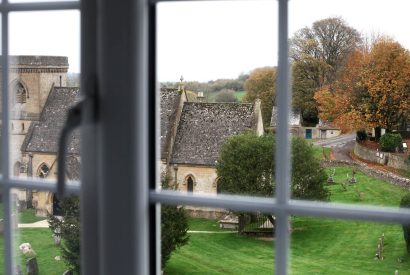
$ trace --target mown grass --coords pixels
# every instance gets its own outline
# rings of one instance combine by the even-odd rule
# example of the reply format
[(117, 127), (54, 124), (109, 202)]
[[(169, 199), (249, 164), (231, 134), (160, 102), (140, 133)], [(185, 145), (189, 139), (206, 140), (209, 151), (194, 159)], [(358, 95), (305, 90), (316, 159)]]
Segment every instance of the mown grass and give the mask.
[[(33, 223), (42, 220), (46, 219), (45, 217), (41, 217), (35, 216), (35, 210), (33, 209), (25, 209), (18, 213), (18, 223)], [(0, 203), (0, 219), (3, 219), (3, 203)]]
[[(309, 217), (292, 217), (291, 229), (290, 274), (344, 274), (394, 274), (395, 270), (399, 270), (399, 274), (410, 274), (410, 258), (406, 252), (401, 226), (388, 224), (313, 218)], [(165, 270), (166, 274), (273, 274), (274, 267), (273, 263), (275, 258), (274, 241), (264, 241), (249, 237), (240, 236), (236, 234), (221, 234), (217, 232), (213, 234), (192, 233), (188, 244), (175, 252), (172, 256)], [(360, 172), (356, 172), (357, 183), (353, 185), (347, 185), (345, 192), (339, 183), (352, 174), (352, 169), (348, 167), (336, 167), (334, 178), (338, 184), (329, 186), (331, 193), (331, 201), (346, 203), (398, 207), (402, 195), (406, 193), (404, 189), (367, 176)], [(190, 221), (190, 230), (208, 230), (217, 226), (217, 221), (195, 219)], [(385, 247), (384, 254), (384, 261), (374, 260), (379, 237), (385, 234)], [(356, 191), (356, 188), (363, 193), (361, 198)]]
[(313, 145), (311, 145), (313, 149), (313, 153), (316, 158), (320, 160), (325, 159), (330, 159), (330, 157), (331, 149), (329, 148), (318, 146), (311, 144)]
[[(26, 267), (25, 265), (26, 259), (21, 254), (18, 249), (19, 244), (27, 242), (30, 243), (37, 255), (37, 261), (39, 269), (39, 275), (61, 275), (67, 268), (62, 260), (56, 261), (54, 258), (61, 255), (60, 248), (55, 246), (50, 229), (46, 228), (26, 228), (22, 229), (15, 231), (13, 247), (15, 252), (15, 263), (19, 264), (25, 274)], [(4, 274), (4, 240), (3, 236), (0, 236), (0, 274)]]
[[(215, 98), (218, 93), (219, 92), (207, 92), (203, 95), (205, 95), (207, 101), (210, 102), (215, 102)], [(241, 102), (243, 97), (245, 96), (246, 92), (247, 91), (237, 91), (239, 92), (235, 92), (234, 94), (238, 100), (240, 102)]]

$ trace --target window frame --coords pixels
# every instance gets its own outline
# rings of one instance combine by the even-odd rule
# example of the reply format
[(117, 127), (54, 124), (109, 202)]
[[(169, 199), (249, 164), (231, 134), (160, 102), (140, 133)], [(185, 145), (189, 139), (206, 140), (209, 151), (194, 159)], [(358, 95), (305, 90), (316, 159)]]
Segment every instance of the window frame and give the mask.
[[(81, 206), (82, 228), (81, 236), (82, 254), (82, 274), (160, 274), (160, 204), (188, 205), (224, 208), (240, 211), (258, 211), (275, 214), (277, 218), (276, 244), (275, 274), (284, 274), (288, 273), (290, 236), (287, 224), (291, 215), (396, 223), (403, 223), (410, 219), (410, 210), (290, 200), (290, 144), (288, 136), (288, 111), (290, 107), (290, 78), (288, 52), (288, 0), (278, 0), (279, 40), (279, 55), (277, 89), (278, 121), (276, 159), (284, 160), (276, 163), (276, 177), (277, 189), (275, 198), (263, 198), (221, 195), (216, 196), (192, 195), (160, 189), (157, 162), (159, 158), (158, 137), (158, 124), (156, 66), (156, 4), (167, 0), (123, 0), (120, 5), (110, 0), (84, 0), (80, 2), (12, 3), (3, 0), (0, 4), (2, 39), (2, 57), (8, 56), (8, 13), (16, 11), (60, 10), (79, 10), (81, 14), (81, 94), (94, 99), (85, 105), (82, 121), (81, 186), (77, 183), (68, 185), (67, 192), (81, 195)], [(2, 145), (0, 187), (3, 193), (5, 229), (5, 273), (11, 275), (13, 269), (10, 194), (11, 188), (26, 188), (56, 192), (56, 183), (36, 180), (28, 181), (10, 177), (9, 148), (9, 85), (3, 80), (2, 87)], [(8, 79), (8, 58), (2, 58), (2, 79)]]

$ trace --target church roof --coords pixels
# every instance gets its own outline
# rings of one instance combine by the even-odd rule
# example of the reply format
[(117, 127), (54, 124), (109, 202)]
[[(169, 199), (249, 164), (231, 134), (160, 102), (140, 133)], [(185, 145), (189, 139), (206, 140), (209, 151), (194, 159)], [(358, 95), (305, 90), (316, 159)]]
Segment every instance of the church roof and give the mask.
[[(59, 135), (65, 121), (68, 109), (76, 103), (79, 99), (79, 95), (80, 93), (79, 88), (67, 87), (54, 87), (50, 92), (38, 122), (32, 122), (25, 137), (21, 148), (23, 152), (32, 152), (57, 153)], [(67, 151), (68, 154), (79, 154), (80, 135), (78, 131), (74, 131), (69, 139)]]
[(220, 149), (223, 144), (229, 137), (242, 133), (247, 130), (251, 130), (256, 129), (256, 122), (253, 104), (231, 103), (210, 103), (186, 102), (183, 107), (174, 146), (171, 163), (181, 164), (214, 165), (218, 158)]
[[(291, 110), (289, 114), (289, 126), (301, 126), (301, 116), (299, 112), (294, 112), (296, 111)], [(273, 106), (271, 120), (271, 126), (273, 127), (277, 127), (278, 114), (278, 110), (276, 106)]]
[(338, 130), (341, 129), (336, 126), (331, 122), (319, 119), (319, 129), (324, 130)]
[(68, 57), (64, 56), (31, 56), (19, 55), (17, 56), (10, 56), (9, 59), (10, 66), (14, 67), (17, 66), (21, 66), (36, 67), (34, 68), (41, 67), (45, 67), (43, 66), (50, 67), (67, 67), (69, 66), (68, 61)]
[(180, 102), (181, 94), (177, 89), (161, 88), (160, 95), (160, 138), (161, 158), (166, 158), (168, 154), (167, 149), (168, 151), (168, 145), (170, 141), (172, 135), (171, 133), (172, 127), (175, 123), (176, 117), (176, 111), (178, 110), (178, 106)]

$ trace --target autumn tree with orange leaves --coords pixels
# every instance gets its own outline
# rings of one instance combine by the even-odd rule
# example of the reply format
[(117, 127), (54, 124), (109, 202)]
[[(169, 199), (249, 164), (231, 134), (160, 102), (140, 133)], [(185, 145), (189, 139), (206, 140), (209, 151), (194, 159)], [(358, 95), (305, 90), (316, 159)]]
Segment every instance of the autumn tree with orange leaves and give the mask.
[(332, 121), (344, 131), (348, 131), (360, 128), (382, 127), (389, 130), (398, 129), (406, 122), (410, 120), (410, 53), (398, 43), (388, 38), (381, 38), (375, 42), (369, 50), (361, 49), (352, 54), (348, 60), (344, 72), (336, 82), (321, 89), (315, 93), (315, 99), (319, 105), (319, 115), (321, 119)]

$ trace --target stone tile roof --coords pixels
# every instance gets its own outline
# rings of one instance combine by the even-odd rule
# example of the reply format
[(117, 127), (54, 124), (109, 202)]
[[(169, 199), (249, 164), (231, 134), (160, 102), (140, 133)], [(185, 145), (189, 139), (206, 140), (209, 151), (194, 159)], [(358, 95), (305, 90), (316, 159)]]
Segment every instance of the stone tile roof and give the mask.
[(9, 59), (10, 66), (21, 65), (33, 67), (56, 66), (62, 66), (67, 67), (69, 66), (68, 61), (68, 57), (64, 56), (28, 56), (21, 55), (17, 56), (10, 56)]
[(161, 88), (160, 93), (160, 140), (161, 158), (163, 159), (168, 156), (168, 151), (169, 146), (168, 146), (171, 141), (171, 131), (176, 119), (176, 114), (181, 98), (181, 93), (178, 89), (168, 88)]
[(209, 103), (187, 102), (184, 105), (175, 141), (174, 148), (172, 155), (171, 163), (181, 164), (214, 165), (218, 158), (220, 149), (223, 144), (229, 137), (242, 133), (247, 130), (252, 130), (256, 129), (256, 117), (254, 113), (254, 104), (228, 103)]
[(76, 156), (71, 155), (66, 158), (66, 174), (68, 179), (71, 180), (80, 180), (80, 162), (77, 158)]
[[(34, 152), (57, 153), (59, 135), (66, 118), (67, 110), (78, 101), (80, 92), (79, 88), (67, 87), (54, 87), (50, 92), (40, 117), (40, 122), (32, 122), (29, 128), (21, 148), (22, 152)], [(74, 131), (69, 139), (67, 151), (68, 154), (79, 154), (79, 148), (80, 140), (79, 131)]]
[[(289, 114), (289, 126), (301, 126), (301, 116), (299, 112), (294, 112), (296, 111), (291, 110)], [(277, 127), (277, 122), (278, 110), (276, 106), (273, 106), (272, 112), (271, 121), (270, 125), (273, 127)]]
[(319, 126), (318, 124), (319, 129), (326, 130), (338, 130), (341, 128), (336, 127), (332, 122), (321, 120), (319, 120)]

